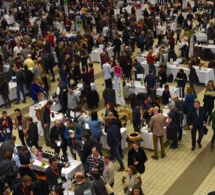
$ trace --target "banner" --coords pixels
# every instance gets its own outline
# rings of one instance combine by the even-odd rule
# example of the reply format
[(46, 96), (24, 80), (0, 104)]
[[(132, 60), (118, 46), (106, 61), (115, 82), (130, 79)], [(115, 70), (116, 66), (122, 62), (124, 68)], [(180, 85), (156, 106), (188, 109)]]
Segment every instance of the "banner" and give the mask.
[(125, 103), (123, 91), (123, 81), (122, 77), (114, 76), (115, 86), (114, 85), (116, 100), (116, 104), (121, 105), (125, 105)]

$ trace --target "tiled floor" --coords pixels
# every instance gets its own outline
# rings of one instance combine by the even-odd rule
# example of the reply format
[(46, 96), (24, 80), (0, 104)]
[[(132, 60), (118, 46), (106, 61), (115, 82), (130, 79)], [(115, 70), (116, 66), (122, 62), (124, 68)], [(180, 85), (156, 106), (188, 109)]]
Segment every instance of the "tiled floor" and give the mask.
[[(212, 151), (208, 145), (210, 141), (212, 133), (211, 127), (208, 126), (209, 130), (208, 135), (204, 136), (202, 144), (203, 148), (201, 149), (197, 148), (194, 152), (191, 152), (191, 144), (190, 131), (186, 131), (181, 142), (180, 140), (178, 149), (174, 150), (169, 149), (169, 143), (166, 144), (166, 156), (163, 160), (160, 157), (158, 161), (151, 159), (151, 155), (153, 155), (153, 151), (145, 150), (148, 160), (145, 165), (146, 165), (146, 169), (145, 173), (141, 176), (143, 182), (142, 186), (143, 190), (146, 195), (161, 195), (165, 194), (170, 195), (178, 195), (177, 190), (182, 188), (180, 180), (184, 181), (188, 178), (184, 178), (183, 173), (188, 170), (191, 170), (189, 166), (194, 162), (196, 163), (201, 163), (201, 161), (195, 162), (195, 160), (200, 154), (201, 150), (211, 151), (207, 153), (200, 156), (204, 159), (207, 159), (207, 155), (214, 155), (215, 151)], [(201, 180), (200, 186), (191, 185), (184, 189), (180, 195), (192, 195), (186, 192), (189, 188), (193, 188), (195, 193), (191, 194), (200, 195), (204, 195), (211, 191), (215, 190), (215, 185), (214, 187), (215, 179), (215, 169), (213, 166), (207, 175), (203, 177), (205, 178), (201, 178), (201, 174), (204, 169), (205, 163), (200, 164), (201, 169), (197, 170), (192, 170), (190, 174), (193, 175), (198, 171), (199, 173), (199, 178), (195, 178)], [(101, 71), (100, 64), (94, 63), (95, 72), (96, 78), (96, 83), (97, 89), (100, 95), (100, 99), (102, 99), (102, 94), (103, 88), (102, 83), (104, 83)], [(115, 182), (114, 189), (115, 195), (123, 195), (123, 189), (121, 183), (122, 173), (115, 172)], [(28, 98), (27, 100), (28, 104), (22, 104), (18, 107), (24, 111), (22, 112), (27, 113), (30, 105), (34, 102)], [(104, 112), (103, 100), (101, 101), (98, 111), (99, 111), (98, 117)], [(127, 166), (127, 151), (125, 149), (123, 163)], [(198, 94), (198, 99), (202, 102), (204, 90)], [(12, 114), (14, 109), (16, 106), (14, 104), (13, 108), (9, 109), (7, 113)], [(54, 92), (56, 89), (57, 83), (54, 83), (52, 89)], [(116, 169), (120, 166), (116, 160), (114, 163)], [(131, 124), (126, 128), (130, 131), (133, 131)], [(42, 136), (40, 143), (44, 143)], [(18, 134), (15, 130), (13, 134)], [(175, 83), (171, 83), (170, 85), (175, 85)], [(198, 88), (202, 90), (202, 86)], [(46, 146), (42, 146), (46, 149)], [(17, 142), (19, 143), (19, 139)], [(172, 190), (171, 185), (173, 188)]]

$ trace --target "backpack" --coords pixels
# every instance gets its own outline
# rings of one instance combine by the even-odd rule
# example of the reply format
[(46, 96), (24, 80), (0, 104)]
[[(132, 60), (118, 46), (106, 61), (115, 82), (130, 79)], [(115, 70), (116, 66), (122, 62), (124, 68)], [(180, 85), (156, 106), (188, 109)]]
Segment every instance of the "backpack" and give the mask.
[(183, 111), (181, 111), (178, 109), (174, 109), (175, 116), (174, 119), (175, 120), (177, 124), (179, 124), (183, 121), (184, 115)]

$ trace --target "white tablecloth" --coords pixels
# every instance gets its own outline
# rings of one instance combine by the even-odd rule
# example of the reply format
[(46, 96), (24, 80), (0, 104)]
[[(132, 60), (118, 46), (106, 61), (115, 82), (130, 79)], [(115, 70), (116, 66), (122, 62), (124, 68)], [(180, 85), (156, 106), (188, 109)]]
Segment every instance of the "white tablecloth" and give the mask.
[(9, 25), (15, 23), (15, 20), (13, 15), (8, 16), (10, 15), (4, 15), (4, 19), (6, 20)]
[(120, 14), (120, 9), (114, 9), (114, 15), (117, 16), (115, 15)]
[(201, 45), (195, 44), (195, 47), (202, 47), (204, 50), (206, 48), (211, 50), (214, 55), (215, 53), (215, 45)]
[[(140, 131), (141, 137), (142, 135), (143, 141), (141, 142), (141, 146), (145, 148), (154, 150), (153, 138), (153, 134), (152, 132), (148, 132), (148, 128), (146, 127), (142, 127)], [(164, 138), (164, 144), (167, 140), (167, 138), (166, 133), (165, 131)], [(158, 151), (162, 150), (161, 149), (159, 139), (158, 142)]]
[[(121, 128), (122, 141), (121, 145), (122, 149), (123, 150), (128, 147), (128, 145), (126, 141), (127, 136), (127, 132), (128, 133), (126, 128)], [(110, 150), (110, 148), (107, 143), (107, 134), (105, 134), (101, 137), (100, 141), (102, 145), (102, 148), (109, 150)]]
[(185, 45), (189, 46), (187, 45), (189, 45), (188, 42), (182, 42), (178, 44), (178, 49), (180, 49)]
[(63, 32), (65, 28), (64, 23), (65, 22), (61, 22), (55, 21), (53, 22), (54, 28), (56, 28), (60, 30), (60, 32)]
[[(103, 50), (100, 49), (96, 49), (92, 51), (91, 54), (91, 61), (94, 62), (100, 62), (101, 64), (101, 57), (100, 56), (103, 51)], [(109, 57), (113, 57), (114, 55), (113, 48), (115, 47), (108, 47), (107, 49)]]
[(207, 35), (204, 33), (197, 33), (195, 34), (196, 36), (197, 42), (203, 42), (201, 41), (206, 42), (207, 42)]
[(3, 72), (5, 73), (9, 71), (10, 67), (10, 65), (8, 64), (4, 64), (3, 67)]
[(8, 29), (8, 30), (16, 32), (19, 31), (19, 26), (10, 26)]

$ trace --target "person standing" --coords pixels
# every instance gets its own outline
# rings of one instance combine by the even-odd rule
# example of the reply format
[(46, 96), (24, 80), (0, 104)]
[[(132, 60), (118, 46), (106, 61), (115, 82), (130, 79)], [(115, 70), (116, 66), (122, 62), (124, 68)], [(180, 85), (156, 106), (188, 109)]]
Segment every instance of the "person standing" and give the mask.
[(211, 145), (210, 143), (211, 148), (214, 148), (215, 136), (215, 110), (214, 110), (211, 115), (212, 122), (213, 136), (212, 134)]
[(178, 146), (178, 142), (177, 133), (180, 126), (180, 121), (178, 119), (177, 109), (175, 108), (173, 103), (170, 103), (169, 102), (168, 107), (170, 111), (168, 115), (168, 124), (169, 122), (168, 128), (170, 133), (172, 137), (172, 144), (170, 145), (170, 149), (176, 149)]
[(61, 171), (63, 167), (67, 168), (69, 166), (66, 162), (65, 166), (64, 164), (57, 163), (57, 161), (54, 157), (50, 157), (49, 160), (49, 167), (45, 170), (46, 182), (48, 184), (49, 188), (52, 188), (54, 186), (62, 186), (61, 175)]
[[(153, 51), (151, 50), (149, 50), (147, 57), (147, 64), (149, 65), (149, 69), (150, 70), (151, 70), (152, 68), (153, 72), (154, 77), (156, 74), (156, 70), (154, 65), (155, 63), (156, 57), (152, 55)], [(150, 73), (150, 71), (149, 71), (149, 75)]]
[(73, 87), (71, 86), (68, 87), (67, 100), (67, 116), (70, 116), (70, 111), (76, 112), (76, 110), (77, 106), (80, 101), (80, 99), (78, 95), (73, 91)]
[(49, 139), (49, 132), (51, 120), (51, 109), (50, 109), (53, 104), (53, 102), (52, 101), (48, 101), (41, 109), (40, 112), (41, 124), (44, 131), (44, 137), (46, 145), (46, 146), (50, 146)]
[(0, 148), (0, 161), (5, 157), (5, 153), (8, 151), (14, 152), (16, 139), (16, 138), (17, 137), (12, 135), (8, 141), (4, 142), (1, 143)]
[(12, 120), (10, 116), (8, 116), (6, 111), (2, 111), (2, 117), (0, 119), (0, 129), (3, 131), (4, 135), (3, 137), (5, 141), (8, 141), (12, 135), (13, 125), (13, 124)]
[(30, 145), (30, 147), (35, 146), (38, 150), (39, 148), (38, 143), (39, 139), (38, 134), (38, 128), (36, 123), (34, 123), (32, 117), (27, 117), (28, 129), (28, 142)]
[(88, 72), (88, 66), (87, 61), (89, 57), (89, 55), (86, 49), (85, 49), (81, 46), (79, 46), (80, 56), (81, 60), (81, 64), (83, 68), (84, 66), (87, 72)]
[(34, 101), (34, 104), (36, 104), (40, 101), (42, 101), (43, 94), (47, 93), (41, 89), (38, 83), (38, 78), (33, 78), (30, 89), (31, 93), (32, 100)]
[(63, 82), (62, 82), (61, 78), (57, 78), (58, 85), (56, 93), (58, 97), (59, 102), (60, 101), (62, 108), (62, 112), (65, 113), (66, 113), (67, 97), (67, 84)]
[(169, 104), (171, 101), (171, 97), (169, 89), (169, 85), (165, 85), (164, 90), (162, 94), (162, 104), (165, 105)]
[(104, 155), (102, 158), (103, 161), (105, 165), (104, 167), (103, 176), (107, 184), (108, 183), (113, 189), (114, 181), (114, 165), (112, 161), (110, 160), (110, 156), (108, 155)]
[(26, 97), (24, 89), (25, 77), (24, 70), (23, 72), (23, 67), (19, 67), (19, 69), (15, 68), (16, 76), (16, 81), (17, 85), (16, 92), (17, 98), (15, 103), (13, 104), (20, 104), (20, 90), (23, 96), (23, 103), (26, 103)]
[(148, 76), (147, 74), (144, 80), (144, 84), (146, 89), (147, 89), (147, 94), (151, 96), (153, 102), (156, 96), (156, 78), (153, 74), (153, 70), (151, 69), (150, 68), (149, 72)]
[[(178, 87), (181, 88), (180, 94), (181, 95), (179, 96), (184, 98), (185, 85), (186, 85), (187, 78), (186, 74), (185, 74), (183, 69), (179, 69), (179, 71), (176, 76)], [(182, 95), (181, 93), (182, 91)]]
[(75, 173), (75, 178), (74, 176), (76, 183), (76, 187), (75, 185), (74, 191), (75, 195), (82, 195), (86, 193), (87, 194), (96, 195), (96, 194), (94, 190), (93, 186), (91, 182), (85, 180), (83, 173), (79, 172)]
[(132, 165), (135, 166), (139, 173), (142, 174), (145, 172), (145, 167), (144, 163), (147, 161), (147, 157), (142, 147), (141, 147), (139, 142), (135, 142), (134, 141), (133, 146), (131, 149), (128, 153), (128, 166)]
[(20, 109), (18, 108), (17, 107), (14, 111), (15, 117), (16, 115), (14, 125), (15, 128), (19, 128), (18, 129), (19, 138), (23, 146), (25, 146), (24, 135), (23, 131), (26, 130), (26, 132), (28, 128), (27, 123), (27, 118), (22, 114)]
[(48, 76), (45, 71), (42, 71), (41, 75), (38, 77), (38, 83), (41, 89), (44, 89), (42, 90), (46, 91), (46, 92), (48, 95), (51, 90), (51, 86), (49, 74)]
[(5, 78), (2, 76), (0, 76), (0, 94), (2, 97), (4, 101), (4, 110), (11, 108), (11, 102), (9, 96), (9, 85)]
[(135, 132), (140, 132), (141, 124), (141, 115), (140, 110), (142, 106), (142, 103), (140, 102), (136, 102), (136, 104), (134, 108), (133, 109), (132, 115), (133, 127)]
[(199, 135), (197, 142), (199, 148), (202, 148), (201, 142), (203, 135), (203, 126), (205, 126), (207, 121), (206, 116), (206, 114), (204, 108), (200, 106), (200, 102), (196, 100), (194, 103), (194, 108), (191, 109), (188, 114), (187, 119), (187, 123), (191, 131), (192, 141), (192, 146), (191, 151), (194, 151), (196, 146), (196, 136), (197, 130)]
[(125, 170), (125, 168), (121, 157), (119, 151), (119, 145), (122, 138), (122, 136), (120, 131), (117, 126), (112, 124), (112, 120), (110, 118), (106, 118), (105, 121), (105, 125), (107, 125), (107, 142), (110, 148), (111, 152), (111, 154), (114, 154), (118, 161), (120, 165), (120, 168), (116, 171), (120, 172)]
[(67, 152), (66, 154), (67, 148), (67, 144), (66, 140), (64, 136), (65, 128), (66, 128), (64, 124), (63, 123), (62, 125), (60, 120), (56, 120), (54, 121), (54, 125), (50, 130), (50, 140), (51, 146), (54, 150), (57, 155), (59, 155), (61, 147), (62, 149), (64, 157), (65, 156), (67, 156)]
[(116, 53), (117, 55), (118, 60), (119, 59), (121, 47), (121, 41), (119, 35), (117, 35), (119, 34), (115, 35), (115, 38), (114, 36), (112, 47), (114, 47), (114, 59), (116, 59)]
[(12, 195), (32, 195), (33, 193), (32, 178), (28, 175), (24, 175), (22, 178), (22, 182), (19, 183), (15, 185), (13, 191)]
[(104, 81), (105, 79), (105, 84), (106, 88), (112, 89), (112, 78), (111, 80), (112, 76), (113, 68), (112, 70), (111, 65), (107, 62), (105, 62), (102, 67), (103, 71)]
[(195, 68), (191, 65), (189, 65), (190, 72), (189, 77), (189, 82), (190, 86), (193, 90), (193, 92), (195, 96), (196, 99), (197, 97), (197, 95), (195, 89), (195, 84), (197, 83), (198, 79), (198, 78)]
[(158, 160), (158, 150), (157, 146), (158, 144), (158, 140), (159, 138), (161, 149), (161, 157), (164, 158), (166, 156), (164, 146), (164, 139), (165, 129), (164, 131), (165, 120), (164, 116), (160, 113), (159, 114), (159, 109), (158, 107), (154, 107), (153, 110), (154, 115), (152, 116), (150, 120), (149, 127), (151, 130), (153, 134), (154, 152), (154, 156), (153, 154), (152, 158)]

